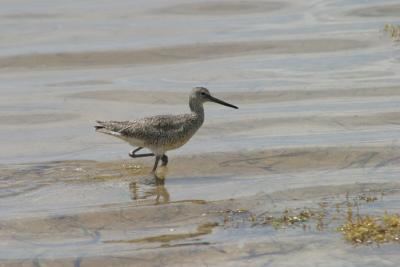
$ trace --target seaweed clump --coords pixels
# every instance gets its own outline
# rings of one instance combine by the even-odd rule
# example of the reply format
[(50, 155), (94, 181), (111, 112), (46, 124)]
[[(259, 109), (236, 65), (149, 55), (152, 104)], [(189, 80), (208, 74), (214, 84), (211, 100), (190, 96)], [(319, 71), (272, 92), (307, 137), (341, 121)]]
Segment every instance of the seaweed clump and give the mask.
[(384, 31), (388, 33), (389, 33), (390, 37), (391, 35), (392, 40), (396, 41), (400, 41), (400, 25), (386, 24), (384, 26)]
[(276, 229), (283, 228), (290, 226), (295, 226), (301, 224), (308, 223), (311, 218), (315, 217), (315, 213), (311, 210), (305, 209), (297, 213), (295, 213), (290, 210), (286, 209), (281, 216), (277, 217), (272, 216), (268, 216), (264, 217), (260, 224), (263, 225), (270, 225)]
[(385, 213), (382, 217), (372, 216), (364, 216), (358, 215), (354, 223), (352, 216), (348, 218), (346, 223), (337, 229), (342, 232), (346, 240), (354, 244), (370, 244), (375, 243), (379, 244), (384, 243), (397, 241), (398, 243), (400, 240), (400, 215), (396, 214), (390, 215)]
[(394, 214), (384, 213), (372, 215), (368, 214), (360, 215), (360, 206), (369, 205), (375, 202), (383, 199), (384, 193), (377, 191), (367, 191), (360, 194), (352, 196), (346, 195), (346, 201), (334, 202), (325, 201), (320, 203), (318, 208), (286, 209), (278, 214), (276, 212), (272, 213), (268, 211), (257, 214), (245, 209), (230, 210), (229, 209), (218, 212), (224, 215), (224, 219), (222, 225), (225, 227), (253, 227), (262, 226), (271, 227), (276, 230), (285, 229), (297, 229), (301, 228), (305, 231), (333, 231), (342, 233), (345, 241), (357, 245), (364, 245), (388, 243), (396, 243), (400, 244), (400, 214)]
[[(311, 220), (315, 220), (318, 222), (323, 219), (323, 212), (315, 212), (309, 209), (303, 209), (296, 212), (290, 209), (285, 209), (281, 215), (277, 216), (268, 215), (267, 213), (257, 215), (247, 210), (243, 209), (239, 209), (237, 210), (226, 210), (219, 212), (224, 214), (224, 223), (223, 223), (225, 227), (238, 227), (250, 224), (251, 227), (258, 226), (270, 226), (277, 230), (280, 229), (291, 227), (303, 226), (303, 229)], [(321, 223), (317, 223), (317, 229), (319, 228), (318, 225), (322, 225)]]

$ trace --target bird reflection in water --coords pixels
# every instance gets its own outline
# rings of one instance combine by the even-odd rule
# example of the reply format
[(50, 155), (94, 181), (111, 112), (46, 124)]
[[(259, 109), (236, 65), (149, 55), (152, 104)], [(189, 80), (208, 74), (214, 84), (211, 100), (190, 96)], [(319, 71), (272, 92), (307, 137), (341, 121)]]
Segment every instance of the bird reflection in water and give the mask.
[(167, 166), (161, 166), (157, 172), (157, 175), (151, 175), (138, 180), (133, 181), (129, 184), (129, 188), (131, 193), (131, 199), (136, 201), (141, 200), (151, 200), (155, 195), (155, 204), (162, 204), (170, 202), (170, 196), (168, 191), (165, 186), (165, 179), (168, 173), (168, 169)]

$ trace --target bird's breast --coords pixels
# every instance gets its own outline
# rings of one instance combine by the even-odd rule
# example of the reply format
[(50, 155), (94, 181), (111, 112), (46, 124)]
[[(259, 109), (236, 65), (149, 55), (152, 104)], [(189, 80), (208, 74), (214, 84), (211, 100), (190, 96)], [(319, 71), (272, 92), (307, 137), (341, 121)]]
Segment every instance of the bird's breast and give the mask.
[(165, 144), (165, 148), (166, 150), (170, 150), (178, 148), (182, 146), (188, 142), (196, 132), (199, 128), (200, 127), (190, 127), (192, 128), (188, 129), (183, 128), (182, 130), (177, 132), (172, 136), (167, 137), (164, 143)]

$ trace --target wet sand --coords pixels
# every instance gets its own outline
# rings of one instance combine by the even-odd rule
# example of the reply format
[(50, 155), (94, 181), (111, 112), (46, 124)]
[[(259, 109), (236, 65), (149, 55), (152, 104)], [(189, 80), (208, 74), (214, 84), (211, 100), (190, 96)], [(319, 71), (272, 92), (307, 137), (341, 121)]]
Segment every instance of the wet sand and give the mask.
[(389, 16), (398, 17), (398, 15), (400, 11), (400, 5), (398, 4), (391, 4), (393, 5), (375, 6), (371, 6), (371, 7), (355, 9), (349, 12), (349, 15), (353, 15), (367, 17), (382, 17)]
[[(331, 98), (344, 98), (391, 97), (400, 95), (400, 86), (392, 87), (366, 88), (355, 88), (320, 90), (282, 90), (276, 91), (270, 90), (266, 91), (230, 93), (226, 92), (219, 93), (219, 96), (239, 104), (249, 104), (266, 103), (281, 102), (322, 99)], [(107, 101), (114, 101), (134, 103), (157, 104), (186, 104), (188, 97), (188, 92), (166, 92), (154, 90), (148, 91), (134, 90), (130, 91), (126, 90), (95, 90), (81, 92), (65, 96), (76, 98), (83, 98)], [(242, 95), (246, 94), (245, 99)]]
[[(359, 245), (349, 244), (337, 229), (349, 220), (349, 214), (376, 216), (400, 213), (400, 149), (399, 145), (400, 123), (400, 68), (399, 47), (383, 33), (385, 23), (399, 24), (398, 5), (390, 1), (363, 4), (358, 1), (209, 1), (200, 3), (175, 1), (73, 1), (60, 5), (50, 0), (35, 2), (6, 0), (0, 13), (0, 22), (4, 25), (0, 45), (0, 113), (0, 266), (341, 266), (399, 266), (398, 243)], [(187, 100), (190, 89), (195, 86), (207, 86), (215, 96), (239, 106), (239, 111), (206, 103), (206, 122), (192, 140), (180, 149), (169, 153), (169, 167), (159, 169), (160, 181), (149, 175), (154, 159), (130, 159), (127, 154), (131, 148), (121, 141), (93, 132), (94, 120), (125, 120), (163, 113), (176, 114), (188, 111)], [(312, 218), (291, 224), (277, 223), (274, 219), (311, 210)]]
[(278, 2), (268, 1), (264, 2), (260, 1), (247, 1), (243, 2), (221, 1), (216, 2), (200, 3), (190, 3), (174, 5), (154, 10), (158, 14), (163, 15), (167, 14), (176, 15), (195, 15), (199, 16), (218, 15), (238, 15), (260, 13), (266, 13), (273, 12), (282, 8), (289, 3), (282, 2)]
[(64, 53), (44, 54), (32, 54), (7, 57), (0, 58), (0, 69), (25, 68), (31, 69), (66, 68), (83, 68), (101, 66), (145, 65), (166, 64), (191, 61), (192, 60), (203, 60), (246, 55), (269, 54), (314, 53), (336, 51), (363, 48), (367, 47), (368, 43), (355, 40), (317, 39), (296, 40), (276, 41), (239, 42), (211, 43), (200, 43), (170, 47), (165, 47), (149, 49), (126, 51), (109, 51), (87, 52)]
[(5, 125), (22, 125), (31, 124), (29, 125), (40, 124), (49, 123), (62, 122), (68, 120), (76, 119), (76, 118), (80, 116), (76, 114), (70, 114), (66, 113), (60, 114), (49, 113), (45, 114), (40, 114), (18, 115), (12, 115), (0, 116), (0, 124)]

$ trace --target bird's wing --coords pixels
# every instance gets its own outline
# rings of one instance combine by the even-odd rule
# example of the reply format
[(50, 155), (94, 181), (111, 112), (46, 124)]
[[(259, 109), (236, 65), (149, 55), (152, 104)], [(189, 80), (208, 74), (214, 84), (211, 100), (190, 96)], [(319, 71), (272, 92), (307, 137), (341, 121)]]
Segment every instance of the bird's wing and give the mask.
[(180, 115), (161, 115), (157, 116), (150, 117), (143, 119), (143, 125), (144, 125), (155, 130), (176, 130), (181, 128), (184, 121), (184, 116)]
[(182, 125), (180, 116), (175, 116), (161, 115), (159, 116), (155, 116), (146, 118), (136, 121), (132, 124), (126, 125), (126, 127), (120, 131), (122, 135), (127, 135), (131, 136), (147, 134), (148, 135), (156, 134), (158, 135), (162, 135), (162, 133), (169, 132), (177, 131), (182, 129)]
[(184, 117), (179, 115), (178, 116), (164, 115), (159, 115), (138, 120), (134, 121), (96, 121), (99, 125), (94, 127), (98, 130), (104, 128), (107, 130), (121, 134), (121, 136), (140, 138), (154, 134), (158, 135), (166, 131), (170, 132), (177, 131), (181, 130), (183, 126)]

